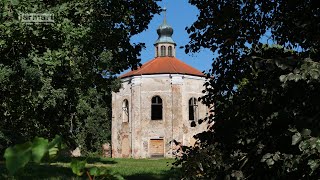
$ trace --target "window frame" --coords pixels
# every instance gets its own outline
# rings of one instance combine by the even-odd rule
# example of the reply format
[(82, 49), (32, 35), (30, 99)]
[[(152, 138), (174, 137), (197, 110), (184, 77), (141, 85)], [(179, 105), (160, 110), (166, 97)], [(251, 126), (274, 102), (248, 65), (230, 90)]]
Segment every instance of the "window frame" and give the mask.
[(125, 98), (122, 102), (122, 122), (127, 123), (130, 121), (130, 117), (129, 114), (130, 116), (129, 109), (129, 101), (126, 99)]
[(168, 49), (168, 56), (172, 57), (173, 55), (173, 50), (172, 46), (169, 46)]
[(189, 115), (188, 117), (189, 121), (194, 121), (198, 119), (198, 106), (197, 99), (195, 97), (191, 97), (188, 102), (188, 109)]
[[(163, 103), (162, 98), (158, 95), (151, 97), (151, 120), (163, 120)], [(160, 99), (160, 103), (159, 101)]]
[(160, 45), (160, 49), (161, 53), (160, 51), (160, 56), (164, 57), (165, 55), (166, 57), (166, 48), (163, 44), (161, 47)]

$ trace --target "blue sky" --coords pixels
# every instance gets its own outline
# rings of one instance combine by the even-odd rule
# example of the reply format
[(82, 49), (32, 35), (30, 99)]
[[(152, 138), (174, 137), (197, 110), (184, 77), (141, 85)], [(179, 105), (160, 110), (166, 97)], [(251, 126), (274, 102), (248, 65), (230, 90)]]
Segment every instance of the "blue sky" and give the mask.
[[(181, 60), (190, 65), (201, 71), (210, 69), (212, 63), (213, 55), (209, 50), (203, 49), (201, 52), (192, 54), (185, 54), (184, 49), (181, 49), (178, 47), (186, 45), (189, 41), (188, 33), (185, 31), (185, 27), (190, 26), (193, 22), (197, 20), (197, 16), (199, 12), (197, 8), (188, 3), (188, 0), (164, 0), (157, 3), (162, 7), (166, 6), (167, 10), (167, 23), (173, 27), (174, 31), (173, 36), (172, 36), (177, 45), (176, 57)], [(147, 30), (133, 37), (131, 41), (133, 42), (142, 42), (146, 44), (146, 49), (142, 50), (141, 55), (141, 62), (142, 64), (154, 58), (154, 43), (158, 37), (156, 30), (163, 20), (163, 12), (159, 15), (155, 15), (149, 25)]]

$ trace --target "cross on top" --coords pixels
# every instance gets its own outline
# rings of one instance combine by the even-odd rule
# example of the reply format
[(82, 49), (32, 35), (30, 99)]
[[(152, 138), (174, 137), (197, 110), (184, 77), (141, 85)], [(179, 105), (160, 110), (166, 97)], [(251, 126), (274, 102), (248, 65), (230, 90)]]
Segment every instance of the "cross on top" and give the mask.
[(166, 12), (167, 8), (165, 6), (164, 8), (163, 6), (162, 11)]
[(162, 11), (164, 14), (164, 22), (166, 22), (166, 12), (167, 8), (165, 6), (164, 8), (163, 6)]

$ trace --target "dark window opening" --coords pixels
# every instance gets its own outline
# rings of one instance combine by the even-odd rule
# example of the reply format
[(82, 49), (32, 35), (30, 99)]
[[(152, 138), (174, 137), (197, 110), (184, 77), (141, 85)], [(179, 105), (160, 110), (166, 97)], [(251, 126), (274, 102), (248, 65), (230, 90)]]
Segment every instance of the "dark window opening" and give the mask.
[(161, 56), (166, 56), (166, 50), (165, 46), (161, 46)]
[(168, 49), (168, 56), (173, 56), (172, 53), (172, 46), (169, 46)]
[(152, 98), (151, 109), (151, 119), (154, 120), (162, 120), (162, 99), (158, 96), (156, 96)]
[(197, 118), (197, 102), (196, 97), (195, 99), (194, 97), (190, 99), (189, 102), (189, 120), (196, 120)]

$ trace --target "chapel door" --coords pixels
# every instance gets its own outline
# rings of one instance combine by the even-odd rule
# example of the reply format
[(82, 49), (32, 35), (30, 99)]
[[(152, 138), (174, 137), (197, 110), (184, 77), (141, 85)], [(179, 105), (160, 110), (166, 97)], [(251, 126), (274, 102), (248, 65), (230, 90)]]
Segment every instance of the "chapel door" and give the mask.
[(164, 157), (164, 140), (162, 139), (151, 139), (150, 142), (149, 148), (149, 152), (151, 157)]

